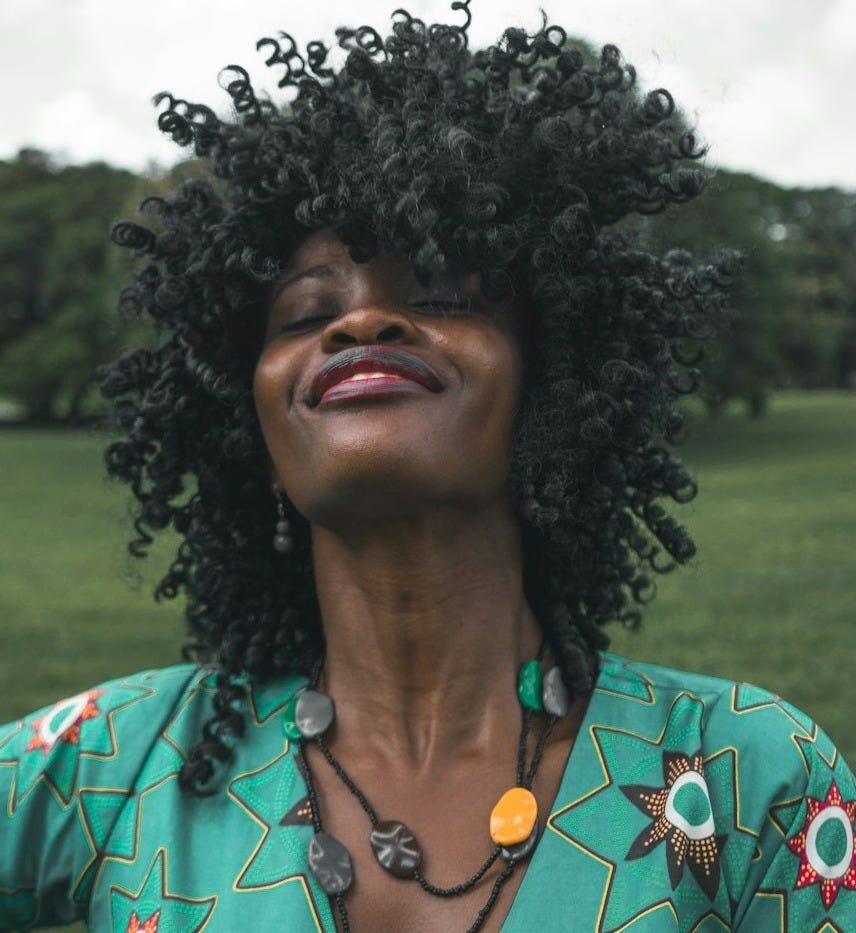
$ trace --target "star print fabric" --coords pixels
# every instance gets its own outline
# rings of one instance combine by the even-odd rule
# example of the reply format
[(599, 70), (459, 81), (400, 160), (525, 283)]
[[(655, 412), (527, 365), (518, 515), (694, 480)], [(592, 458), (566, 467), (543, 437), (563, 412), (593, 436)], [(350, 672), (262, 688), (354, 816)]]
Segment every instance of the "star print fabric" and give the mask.
[[(505, 933), (568, 931), (620, 933), (854, 933), (856, 929), (856, 782), (827, 736), (800, 711), (759, 688), (638, 663), (603, 653), (600, 675), (554, 802), (540, 804), (549, 817), (502, 928)], [(306, 864), (313, 832), (306, 788), (282, 726), (283, 710), (306, 683), (298, 677), (251, 687), (244, 713), (248, 726), (212, 797), (189, 797), (178, 790), (177, 773), (213, 709), (214, 677), (207, 669), (181, 665), (103, 684), (0, 729), (0, 930), (17, 930), (85, 920), (90, 929), (115, 933), (215, 933), (246, 928), (335, 933), (334, 914)], [(391, 897), (402, 882), (390, 877)]]
[[(641, 832), (625, 856), (627, 860), (645, 857), (657, 845), (664, 841), (671, 886), (675, 890), (682, 879), (683, 867), (687, 864), (709, 900), (713, 901), (719, 886), (721, 851), (727, 836), (716, 834), (701, 752), (697, 752), (692, 756), (666, 751), (663, 755), (664, 786), (653, 788), (625, 785), (620, 788), (632, 803), (652, 818), (652, 823)], [(696, 800), (687, 801), (687, 792), (694, 787)]]
[(192, 672), (187, 666), (116, 681), (63, 700), (18, 722), (0, 728), (0, 930), (29, 928), (33, 925), (65, 924), (84, 918), (104, 848), (120, 813), (132, 799), (138, 772), (181, 695)]

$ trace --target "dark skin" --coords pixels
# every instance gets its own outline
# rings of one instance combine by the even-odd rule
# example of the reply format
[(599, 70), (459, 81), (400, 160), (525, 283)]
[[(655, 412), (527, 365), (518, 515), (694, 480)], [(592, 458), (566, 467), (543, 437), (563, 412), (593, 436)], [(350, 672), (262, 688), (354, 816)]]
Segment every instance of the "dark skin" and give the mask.
[[(327, 648), (321, 687), (332, 695), (338, 712), (327, 743), (382, 818), (402, 820), (423, 846), (423, 873), (437, 886), (452, 886), (468, 878), (491, 852), (487, 818), (496, 801), (514, 782), (521, 719), (515, 684), (519, 665), (536, 654), (543, 637), (523, 592), (520, 532), (508, 478), (510, 452), (520, 398), (523, 364), (511, 306), (490, 303), (480, 295), (477, 275), (446, 276), (421, 287), (407, 259), (383, 253), (367, 264), (355, 264), (333, 232), (318, 231), (307, 238), (290, 262), (290, 274), (311, 273), (281, 290), (272, 303), (265, 342), (256, 370), (253, 395), (271, 459), (274, 483), (311, 523), (314, 572)], [(468, 929), (485, 902), (501, 862), (470, 893), (441, 901), (412, 883), (395, 879), (377, 864), (368, 844), (369, 817), (311, 744), (308, 755), (326, 830), (344, 843), (353, 857), (355, 882), (345, 897), (352, 929), (386, 933)], [(414, 391), (312, 407), (308, 391), (320, 365), (351, 346), (400, 346), (426, 361), (442, 379), (442, 392)], [(552, 735), (533, 787), (542, 821), (554, 799), (588, 698), (579, 698)], [(509, 878), (483, 929), (499, 930), (525, 872), (525, 862)], [(535, 718), (528, 759), (544, 721)]]

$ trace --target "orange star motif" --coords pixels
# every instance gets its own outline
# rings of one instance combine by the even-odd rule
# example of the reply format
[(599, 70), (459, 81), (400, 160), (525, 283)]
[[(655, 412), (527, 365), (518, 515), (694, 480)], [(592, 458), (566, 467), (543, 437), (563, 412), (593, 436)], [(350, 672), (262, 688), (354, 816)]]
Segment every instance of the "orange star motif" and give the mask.
[[(856, 800), (844, 801), (836, 783), (832, 780), (828, 793), (823, 801), (807, 797), (807, 812), (803, 827), (794, 835), (786, 840), (788, 847), (802, 858), (794, 888), (798, 889), (817, 883), (820, 887), (820, 893), (824, 906), (828, 910), (834, 903), (842, 886), (850, 890), (856, 890), (856, 854), (854, 850), (854, 821), (856, 817)], [(828, 863), (818, 848), (818, 838), (827, 823), (839, 825), (843, 831), (845, 846), (840, 858), (833, 864)]]
[(136, 912), (132, 912), (125, 933), (158, 933), (159, 916), (161, 911), (158, 910), (148, 918), (145, 923), (141, 923)]
[(100, 711), (95, 702), (104, 692), (103, 690), (92, 690), (58, 702), (43, 716), (31, 723), (33, 734), (25, 750), (41, 749), (46, 755), (59, 739), (73, 745), (79, 744), (81, 722), (100, 716)]

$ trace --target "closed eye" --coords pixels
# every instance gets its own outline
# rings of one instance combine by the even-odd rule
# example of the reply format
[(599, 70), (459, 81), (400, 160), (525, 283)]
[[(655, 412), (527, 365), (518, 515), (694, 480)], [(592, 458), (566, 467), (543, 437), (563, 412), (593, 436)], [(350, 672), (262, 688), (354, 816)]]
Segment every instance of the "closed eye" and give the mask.
[(335, 315), (331, 314), (325, 314), (321, 315), (315, 315), (290, 322), (280, 327), (280, 333), (298, 333), (312, 330), (333, 319)]
[(472, 301), (468, 298), (456, 298), (454, 300), (442, 299), (432, 299), (408, 302), (408, 307), (428, 313), (435, 313), (451, 315), (454, 314), (464, 314), (469, 313), (472, 309)]

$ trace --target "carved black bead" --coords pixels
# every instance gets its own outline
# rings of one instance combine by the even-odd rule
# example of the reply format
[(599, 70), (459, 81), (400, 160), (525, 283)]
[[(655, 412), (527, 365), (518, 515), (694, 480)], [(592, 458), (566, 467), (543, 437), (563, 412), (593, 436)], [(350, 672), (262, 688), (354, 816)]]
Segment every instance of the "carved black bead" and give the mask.
[(322, 831), (315, 834), (310, 842), (308, 853), (308, 864), (320, 886), (329, 895), (341, 894), (349, 888), (353, 880), (353, 870), (350, 856), (347, 850), (340, 842), (330, 835)]
[(422, 856), (421, 849), (413, 834), (405, 824), (397, 821), (381, 821), (375, 825), (370, 836), (370, 842), (378, 862), (389, 872), (399, 878), (410, 878), (421, 864)]
[(550, 715), (564, 717), (569, 711), (569, 695), (562, 678), (561, 672), (558, 666), (554, 666), (543, 676), (542, 691), (542, 698), (544, 710)]
[(300, 733), (306, 738), (310, 739), (323, 734), (333, 721), (334, 715), (334, 705), (332, 699), (327, 695), (318, 691), (306, 690), (299, 696), (295, 708), (295, 722)]
[(527, 840), (512, 846), (502, 847), (500, 854), (503, 860), (509, 863), (515, 863), (528, 857), (534, 849), (539, 837), (539, 827), (537, 821)]

